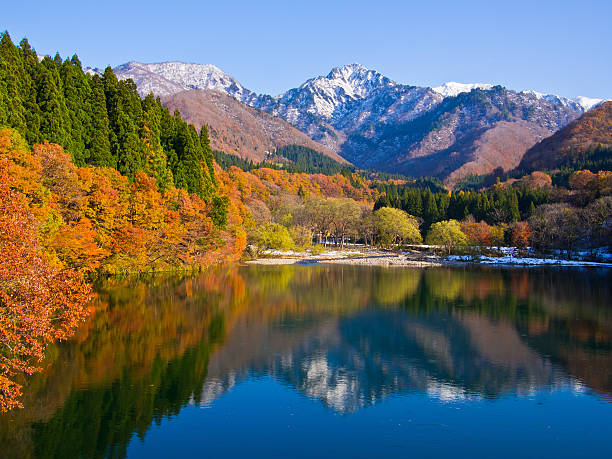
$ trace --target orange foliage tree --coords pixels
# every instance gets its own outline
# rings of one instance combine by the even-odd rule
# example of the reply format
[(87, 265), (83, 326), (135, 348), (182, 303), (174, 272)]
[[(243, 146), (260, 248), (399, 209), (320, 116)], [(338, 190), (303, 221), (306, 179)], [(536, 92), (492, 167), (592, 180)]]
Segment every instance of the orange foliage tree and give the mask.
[(20, 373), (32, 374), (38, 370), (37, 363), (43, 359), (46, 346), (52, 341), (68, 337), (87, 313), (86, 304), (91, 299), (91, 290), (83, 281), (82, 276), (71, 270), (54, 267), (45, 260), (38, 243), (35, 221), (23, 199), (9, 187), (8, 163), (0, 160), (0, 412), (20, 406), (21, 387), (13, 378)]
[(516, 222), (512, 227), (512, 240), (514, 247), (525, 248), (529, 246), (529, 242), (532, 234), (531, 228), (527, 222), (522, 221), (520, 222)]
[(470, 222), (461, 222), (461, 231), (465, 234), (467, 239), (470, 244), (483, 247), (491, 245), (491, 230), (489, 226), (486, 222), (482, 221), (480, 223)]

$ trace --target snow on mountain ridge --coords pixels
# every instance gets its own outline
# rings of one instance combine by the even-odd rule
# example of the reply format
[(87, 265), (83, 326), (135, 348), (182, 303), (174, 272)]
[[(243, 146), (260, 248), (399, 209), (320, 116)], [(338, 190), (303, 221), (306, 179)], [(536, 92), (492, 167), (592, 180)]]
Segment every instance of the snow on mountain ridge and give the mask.
[(236, 80), (212, 64), (196, 64), (177, 62), (168, 62), (147, 64), (136, 62), (130, 62), (113, 69), (120, 79), (132, 78), (137, 85), (139, 92), (144, 95), (150, 92), (160, 96), (169, 95), (189, 89), (207, 89), (221, 91), (243, 102), (247, 103), (257, 97), (255, 93), (245, 88)]
[(446, 97), (453, 97), (465, 92), (469, 92), (474, 89), (479, 89), (488, 90), (493, 88), (494, 84), (484, 83), (465, 83), (451, 82), (447, 82), (442, 85), (432, 88), (433, 91)]
[[(591, 98), (582, 96), (571, 99), (561, 96), (553, 94), (547, 94), (532, 90), (524, 90), (519, 93), (532, 96), (539, 100), (546, 100), (555, 104), (570, 108), (582, 112), (587, 111), (604, 101), (604, 99)], [(474, 89), (479, 89), (488, 90), (494, 87), (494, 84), (482, 83), (468, 83), (468, 84), (453, 82), (447, 82), (440, 86), (432, 88), (433, 91), (445, 97), (453, 97), (465, 92), (469, 92)]]
[[(285, 115), (293, 124), (299, 116), (293, 109), (296, 105), (306, 113), (329, 121), (343, 114), (343, 106), (357, 100), (369, 98), (375, 92), (395, 87), (410, 87), (395, 82), (376, 71), (355, 63), (333, 68), (326, 76), (319, 76), (308, 80), (297, 88), (291, 89), (276, 97), (256, 94), (243, 86), (235, 79), (212, 64), (195, 64), (174, 61), (148, 64), (136, 62), (130, 62), (117, 67), (115, 71), (120, 79), (133, 78), (142, 96), (151, 92), (157, 95), (164, 96), (190, 89), (210, 89), (223, 92), (248, 105)], [(520, 93), (580, 111), (585, 112), (605, 100), (580, 96), (573, 100), (560, 96), (542, 93), (532, 90), (525, 90)], [(430, 89), (434, 92), (446, 98), (476, 89), (490, 90), (495, 85), (488, 83), (460, 83), (451, 81)], [(291, 109), (283, 109), (282, 105), (292, 105)]]
[(592, 98), (583, 96), (579, 96), (574, 99), (578, 104), (579, 104), (587, 111), (596, 106), (606, 101), (605, 99)]
[(560, 105), (579, 111), (585, 112), (605, 101), (604, 99), (591, 98), (583, 96), (579, 96), (574, 99), (569, 99), (559, 95), (541, 93), (533, 90), (525, 90), (520, 93), (534, 96), (538, 99), (543, 99), (556, 104)]

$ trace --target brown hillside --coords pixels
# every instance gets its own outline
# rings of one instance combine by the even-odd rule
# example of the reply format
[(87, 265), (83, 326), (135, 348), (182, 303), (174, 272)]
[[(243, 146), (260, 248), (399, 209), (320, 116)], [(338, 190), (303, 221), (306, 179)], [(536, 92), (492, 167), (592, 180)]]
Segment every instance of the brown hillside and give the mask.
[(519, 120), (514, 122), (500, 121), (473, 141), (473, 150), (465, 163), (460, 167), (452, 172), (444, 182), (451, 187), (460, 179), (472, 174), (476, 175), (487, 174), (499, 167), (506, 171), (513, 169), (518, 165), (527, 149), (531, 147), (539, 140), (549, 133), (545, 128)]
[(180, 111), (182, 118), (198, 127), (205, 124), (209, 127), (211, 144), (212, 148), (259, 162), (264, 159), (267, 151), (271, 151), (275, 148), (290, 145), (299, 145), (311, 148), (342, 163), (348, 162), (326, 147), (314, 141), (282, 119), (248, 106), (221, 92), (210, 90), (190, 90), (160, 98), (162, 102), (172, 113), (176, 108)]
[(584, 154), (590, 146), (602, 145), (608, 147), (612, 146), (612, 101), (608, 101), (592, 109), (551, 136), (543, 140), (527, 151), (519, 165), (519, 169), (526, 171), (545, 169), (553, 169), (558, 166), (572, 155), (578, 156)]

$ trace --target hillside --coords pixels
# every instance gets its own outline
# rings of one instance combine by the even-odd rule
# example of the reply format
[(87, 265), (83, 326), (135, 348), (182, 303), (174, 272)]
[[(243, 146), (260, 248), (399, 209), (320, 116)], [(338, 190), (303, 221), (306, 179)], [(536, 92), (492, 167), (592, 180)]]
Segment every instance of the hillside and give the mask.
[(576, 112), (566, 107), (523, 93), (517, 93), (498, 86), (488, 90), (477, 89), (452, 97), (448, 97), (427, 113), (406, 122), (379, 123), (365, 132), (358, 131), (350, 135), (343, 146), (342, 155), (354, 164), (378, 170), (398, 172), (418, 176), (436, 176), (451, 185), (466, 175), (488, 173), (499, 167), (507, 171), (517, 166), (526, 150), (538, 141), (559, 129), (577, 116)]
[(189, 90), (161, 97), (161, 103), (171, 111), (179, 110), (183, 119), (199, 127), (205, 124), (209, 127), (210, 140), (212, 149), (221, 151), (259, 162), (266, 158), (266, 151), (271, 152), (276, 148), (292, 145), (304, 146), (315, 150), (339, 162), (346, 163), (344, 159), (329, 149), (313, 140), (288, 123), (281, 119), (241, 103), (234, 98), (221, 92), (213, 90)]
[(545, 169), (553, 169), (567, 163), (578, 159), (585, 154), (590, 147), (612, 147), (612, 101), (608, 101), (597, 106), (549, 137), (540, 142), (527, 151), (517, 169), (527, 172)]

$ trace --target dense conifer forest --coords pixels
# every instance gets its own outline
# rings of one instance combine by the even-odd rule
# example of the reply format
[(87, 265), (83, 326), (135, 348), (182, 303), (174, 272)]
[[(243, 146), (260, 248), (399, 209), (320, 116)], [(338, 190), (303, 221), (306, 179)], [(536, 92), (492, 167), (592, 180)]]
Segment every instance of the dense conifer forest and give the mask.
[(132, 181), (140, 170), (155, 178), (159, 189), (163, 190), (173, 185), (208, 200), (214, 195), (216, 189), (212, 154), (205, 126), (198, 134), (195, 128), (182, 120), (178, 112), (170, 114), (152, 94), (141, 100), (132, 80), (119, 81), (109, 66), (101, 75), (85, 73), (77, 55), (63, 60), (57, 53), (54, 58), (46, 56), (41, 59), (25, 38), (16, 47), (7, 32), (0, 38), (0, 125), (13, 128), (19, 132), (30, 145), (47, 141), (61, 145), (70, 153), (74, 164), (78, 167), (89, 165), (116, 169)]

